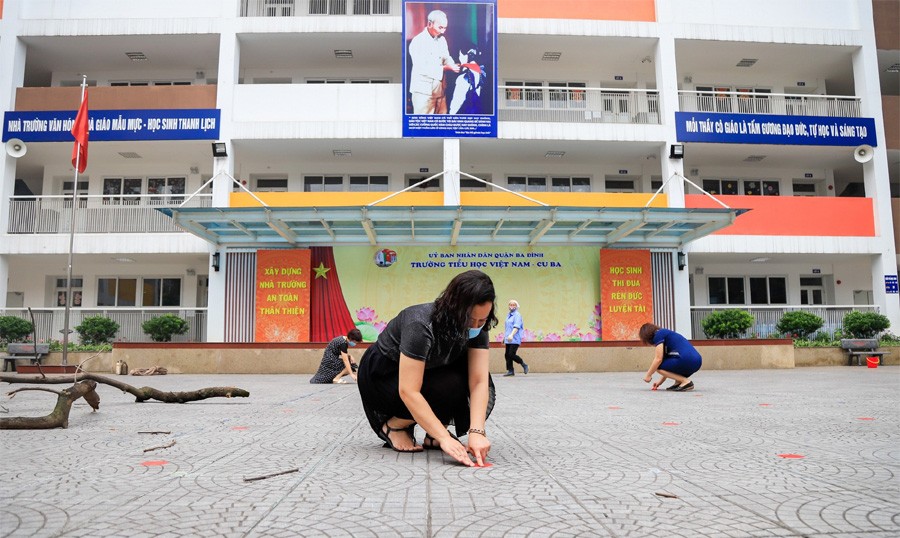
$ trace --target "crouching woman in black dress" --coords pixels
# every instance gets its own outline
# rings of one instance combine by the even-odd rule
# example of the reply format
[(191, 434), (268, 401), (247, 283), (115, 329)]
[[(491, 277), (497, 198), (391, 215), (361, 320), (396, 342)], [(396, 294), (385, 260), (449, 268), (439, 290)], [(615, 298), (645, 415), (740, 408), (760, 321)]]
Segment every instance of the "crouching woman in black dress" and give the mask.
[[(493, 407), (495, 392), (489, 373), (489, 330), (498, 324), (494, 311), (495, 291), (491, 279), (481, 271), (471, 270), (455, 276), (433, 303), (420, 304), (405, 308), (393, 319), (361, 359), (358, 374), (358, 385), (368, 421), (385, 446), (401, 452), (416, 452), (426, 448), (440, 449), (460, 463), (470, 466), (483, 464), (491, 446), (485, 431), (485, 422)], [(417, 424), (426, 431), (423, 445), (417, 445), (414, 433)], [(456, 436), (446, 429), (451, 422), (455, 426)], [(456, 437), (469, 435), (465, 446)], [(474, 464), (468, 454), (475, 457)]]

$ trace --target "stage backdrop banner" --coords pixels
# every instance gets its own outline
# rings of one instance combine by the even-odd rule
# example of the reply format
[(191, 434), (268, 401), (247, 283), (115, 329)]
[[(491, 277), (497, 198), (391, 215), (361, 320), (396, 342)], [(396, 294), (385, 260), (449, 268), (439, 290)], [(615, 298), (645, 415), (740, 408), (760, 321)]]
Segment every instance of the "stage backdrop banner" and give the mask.
[(637, 340), (640, 327), (645, 323), (653, 321), (652, 302), (652, 282), (651, 259), (649, 250), (634, 250), (600, 249), (600, 283), (603, 320), (604, 340)]
[(432, 302), (455, 275), (471, 269), (481, 270), (492, 278), (497, 296), (495, 312), (500, 326), (490, 331), (491, 341), (502, 341), (504, 323), (508, 313), (507, 304), (509, 299), (518, 299), (524, 320), (523, 340), (527, 342), (540, 341), (595, 341), (601, 339), (601, 321), (599, 313), (599, 268), (597, 247), (562, 247), (426, 246), (380, 245), (376, 247), (364, 246), (334, 246), (335, 266), (339, 268), (344, 298), (354, 322), (366, 341), (374, 341), (386, 324), (404, 308), (411, 305)]
[(298, 249), (285, 249), (283, 250), (258, 250), (257, 256), (256, 301), (256, 342), (308, 342), (310, 337), (310, 292), (311, 254), (310, 250)]

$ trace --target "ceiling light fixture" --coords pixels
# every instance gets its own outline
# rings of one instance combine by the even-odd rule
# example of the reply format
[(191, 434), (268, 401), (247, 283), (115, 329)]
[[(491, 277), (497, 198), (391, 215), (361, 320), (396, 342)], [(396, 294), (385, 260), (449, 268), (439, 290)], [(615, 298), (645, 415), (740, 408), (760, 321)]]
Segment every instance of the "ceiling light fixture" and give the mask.
[(752, 263), (763, 263), (771, 260), (771, 258), (767, 257), (757, 257), (750, 260), (748, 260)]
[(546, 158), (560, 158), (564, 156), (566, 152), (564, 151), (547, 151), (545, 155)]
[(353, 55), (352, 50), (348, 50), (344, 49), (346, 50), (334, 50), (334, 54), (336, 58), (341, 59), (352, 59)]
[(542, 57), (542, 61), (559, 61), (561, 57), (562, 52), (544, 52)]
[(143, 61), (149, 61), (149, 58), (142, 52), (125, 52), (126, 55), (130, 60), (138, 62)]
[(745, 58), (741, 60), (735, 65), (738, 67), (751, 67), (755, 65), (758, 61), (758, 59), (752, 58)]
[(347, 149), (337, 149), (333, 150), (333, 156), (338, 157), (348, 157), (352, 155), (351, 150)]

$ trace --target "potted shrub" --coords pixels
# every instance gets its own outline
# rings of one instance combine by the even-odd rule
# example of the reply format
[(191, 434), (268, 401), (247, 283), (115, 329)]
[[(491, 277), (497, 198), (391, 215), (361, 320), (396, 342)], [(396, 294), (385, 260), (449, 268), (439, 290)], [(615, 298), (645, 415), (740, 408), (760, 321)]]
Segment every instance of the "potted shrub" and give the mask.
[(755, 320), (751, 314), (743, 310), (735, 309), (729, 309), (714, 312), (704, 319), (702, 323), (702, 328), (707, 338), (731, 339), (738, 338), (749, 329), (753, 326)]
[(158, 342), (170, 342), (173, 336), (187, 333), (189, 329), (189, 324), (183, 319), (173, 314), (165, 314), (146, 321), (142, 323), (142, 328), (144, 332), (150, 336), (153, 341)]
[(0, 316), (0, 341), (7, 343), (21, 341), (33, 332), (33, 324), (22, 318), (14, 316)]
[(849, 338), (868, 339), (874, 338), (890, 326), (890, 321), (886, 316), (873, 312), (862, 312), (854, 311), (845, 315), (842, 322), (844, 335)]
[(806, 339), (813, 334), (824, 325), (824, 320), (820, 317), (812, 313), (801, 311), (792, 311), (784, 314), (776, 325), (776, 330), (788, 336), (798, 339)]
[(112, 341), (119, 329), (120, 325), (108, 317), (102, 316), (85, 317), (75, 329), (84, 345), (94, 345), (107, 344)]

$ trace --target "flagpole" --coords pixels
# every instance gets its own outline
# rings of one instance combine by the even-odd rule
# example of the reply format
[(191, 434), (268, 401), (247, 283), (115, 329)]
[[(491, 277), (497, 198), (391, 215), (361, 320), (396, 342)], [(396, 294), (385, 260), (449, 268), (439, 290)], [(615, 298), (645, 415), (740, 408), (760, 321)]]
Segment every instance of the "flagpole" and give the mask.
[[(79, 148), (76, 157), (72, 198), (68, 255), (67, 268), (67, 276), (66, 280), (67, 284), (66, 296), (64, 308), (64, 321), (62, 351), (62, 365), (67, 365), (68, 346), (69, 340), (70, 309), (73, 298), (72, 295), (72, 283), (73, 257), (76, 215), (78, 184), (81, 150), (81, 142), (78, 143)], [(83, 75), (83, 81), (81, 87), (81, 98), (80, 103), (83, 103), (86, 89), (86, 75)]]

